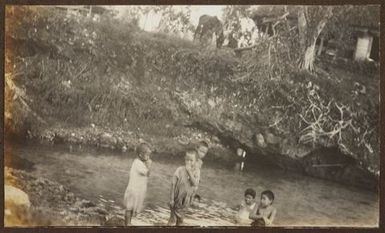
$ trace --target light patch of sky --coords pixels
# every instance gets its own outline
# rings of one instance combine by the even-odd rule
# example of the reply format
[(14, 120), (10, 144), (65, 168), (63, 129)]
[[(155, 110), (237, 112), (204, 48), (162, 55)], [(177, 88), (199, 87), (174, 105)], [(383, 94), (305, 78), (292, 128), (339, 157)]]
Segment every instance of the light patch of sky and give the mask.
[[(216, 16), (221, 19), (222, 15), (223, 9), (226, 6), (222, 5), (207, 5), (203, 6), (196, 5), (190, 6), (191, 12), (191, 19), (190, 17), (191, 22), (194, 26), (198, 26), (199, 17), (204, 14), (212, 16)], [(155, 31), (158, 26), (161, 18), (160, 14), (157, 14), (153, 12), (149, 12), (151, 13), (147, 16), (142, 16), (139, 21), (139, 26), (143, 29), (147, 31)], [(118, 17), (124, 17), (125, 12), (130, 6), (112, 6), (108, 8), (112, 8), (118, 12)], [(179, 5), (173, 7), (176, 11), (185, 9), (187, 5)]]
[[(223, 5), (189, 5), (191, 11), (190, 20), (192, 24), (196, 27), (199, 21), (199, 17), (203, 15), (217, 16), (220, 19), (222, 19), (223, 9), (227, 6)], [(139, 25), (143, 30), (148, 31), (156, 31), (159, 25), (162, 16), (158, 13), (150, 12), (147, 16), (143, 15), (139, 20)], [(241, 19), (241, 25), (243, 30), (250, 30), (254, 26), (254, 22), (250, 19)], [(112, 8), (118, 12), (118, 17), (124, 17), (125, 12), (130, 6), (112, 6), (108, 8)], [(173, 7), (177, 11), (184, 11), (188, 5), (178, 5)], [(256, 5), (251, 8), (258, 8)]]
[(225, 6), (223, 5), (207, 5), (205, 6), (191, 6), (191, 19), (190, 17), (191, 23), (195, 26), (197, 26), (198, 25), (199, 17), (203, 15), (217, 16), (220, 20), (222, 17), (223, 10)]

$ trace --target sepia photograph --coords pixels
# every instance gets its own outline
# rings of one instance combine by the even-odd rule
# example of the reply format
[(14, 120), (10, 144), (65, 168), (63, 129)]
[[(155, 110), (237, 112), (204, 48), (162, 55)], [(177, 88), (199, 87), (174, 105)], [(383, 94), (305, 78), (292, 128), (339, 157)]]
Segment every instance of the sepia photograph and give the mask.
[(380, 5), (101, 5), (15, 5), (5, 4), (4, 15), (4, 227), (135, 227), (139, 226), (164, 227), (182, 227), (299, 228), (303, 227), (322, 228), (340, 227), (359, 228), (379, 228), (380, 209)]

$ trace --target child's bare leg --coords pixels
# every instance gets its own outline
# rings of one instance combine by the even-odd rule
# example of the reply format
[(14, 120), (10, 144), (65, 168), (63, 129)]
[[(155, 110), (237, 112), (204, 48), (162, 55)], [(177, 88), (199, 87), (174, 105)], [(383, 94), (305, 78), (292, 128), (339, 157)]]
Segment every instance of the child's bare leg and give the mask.
[(176, 226), (181, 226), (183, 223), (183, 218), (181, 216), (177, 216), (176, 221)]
[(126, 210), (125, 213), (125, 225), (128, 226), (133, 225), (131, 224), (132, 214), (133, 216), (133, 211), (131, 210)]
[(171, 207), (171, 211), (169, 220), (167, 224), (169, 226), (171, 226), (175, 224), (176, 220), (176, 216), (174, 211)]
[(172, 226), (174, 221), (173, 218), (173, 217), (171, 214), (170, 217), (167, 223), (167, 226)]
[(181, 226), (183, 224), (184, 214), (183, 209), (179, 209), (175, 214), (176, 218), (176, 226)]

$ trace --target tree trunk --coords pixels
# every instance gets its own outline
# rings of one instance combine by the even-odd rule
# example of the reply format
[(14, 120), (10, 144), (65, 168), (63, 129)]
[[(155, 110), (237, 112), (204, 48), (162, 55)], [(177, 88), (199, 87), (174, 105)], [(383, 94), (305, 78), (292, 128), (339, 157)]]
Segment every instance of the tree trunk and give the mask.
[(307, 47), (304, 55), (300, 63), (300, 68), (304, 70), (311, 71), (311, 73), (314, 69), (315, 47), (315, 43), (314, 43)]
[[(314, 69), (315, 51), (315, 47), (316, 41), (326, 24), (328, 20), (332, 15), (332, 7), (326, 7), (325, 12), (320, 19), (314, 19), (315, 15), (310, 15), (308, 11), (308, 6), (301, 6), (298, 13), (298, 26), (299, 34), (300, 50), (302, 54), (300, 58), (299, 65), (300, 70), (306, 70), (312, 72)], [(316, 23), (313, 25), (309, 24), (312, 22)]]

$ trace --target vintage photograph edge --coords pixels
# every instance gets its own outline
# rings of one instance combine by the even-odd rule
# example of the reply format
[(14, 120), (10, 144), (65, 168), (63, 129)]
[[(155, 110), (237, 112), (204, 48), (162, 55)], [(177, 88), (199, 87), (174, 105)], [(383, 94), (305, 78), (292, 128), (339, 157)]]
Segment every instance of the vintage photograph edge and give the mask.
[[(197, 1), (175, 0), (167, 0), (121, 1), (115, 0), (111, 1), (85, 0), (76, 1), (70, 0), (64, 1), (60, 0), (56, 1), (42, 0), (44, 1), (32, 0), (1, 0), (0, 18), (1, 26), (0, 40), (2, 44), (1, 49), (2, 54), (0, 71), (2, 72), (3, 78), (0, 83), (2, 90), (2, 100), (0, 105), (3, 112), (1, 124), (1, 137), (2, 153), (1, 160), (3, 164), (2, 182), (4, 182), (4, 110), (4, 78), (5, 66), (4, 68), (5, 38), (4, 32), (5, 30), (5, 9), (7, 5), (110, 5), (151, 5), (155, 4), (170, 5), (225, 5), (252, 4), (259, 5), (340, 5), (347, 4), (357, 5), (362, 4), (370, 4), (381, 5), (380, 45), (380, 94), (381, 98), (380, 105), (380, 154), (380, 167), (382, 172), (385, 163), (384, 154), (385, 147), (384, 142), (385, 122), (384, 117), (385, 113), (383, 101), (385, 94), (385, 89), (382, 77), (385, 71), (384, 60), (385, 49), (384, 28), (385, 9), (384, 2), (377, 0), (366, 1), (352, 0), (338, 0), (334, 1), (328, 0), (304, 1), (296, 0), (276, 0), (270, 1), (266, 0), (250, 1), (225, 1), (201, 0)], [(42, 227), (21, 228), (4, 227), (4, 213), (2, 210), (0, 215), (2, 226), (2, 232), (65, 232), (71, 231), (82, 232), (149, 232), (153, 231), (162, 232), (215, 232), (284, 232), (288, 231), (293, 232), (384, 232), (385, 228), (384, 221), (385, 217), (384, 202), (384, 185), (385, 179), (383, 174), (381, 174), (379, 191), (380, 195), (380, 199), (379, 228), (322, 227), (275, 227), (271, 228), (255, 229), (244, 227), (133, 227), (129, 228), (123, 227)], [(4, 201), (4, 184), (0, 190)], [(4, 211), (4, 203), (2, 200), (1, 206)]]

